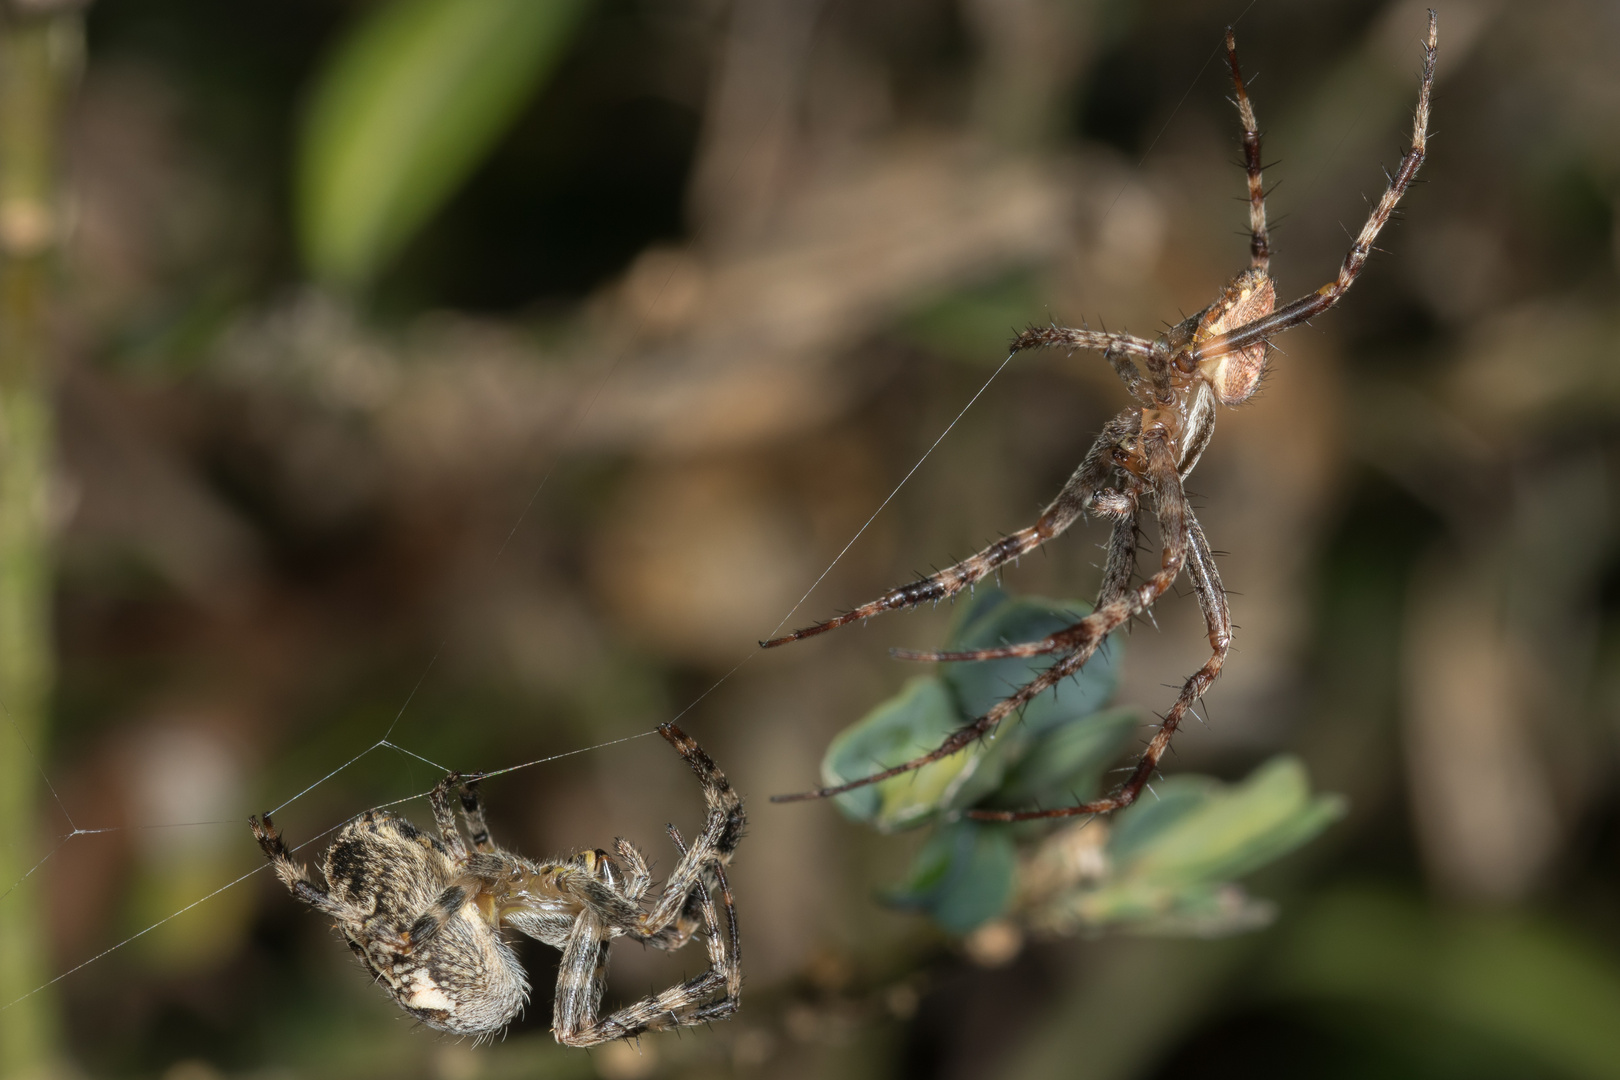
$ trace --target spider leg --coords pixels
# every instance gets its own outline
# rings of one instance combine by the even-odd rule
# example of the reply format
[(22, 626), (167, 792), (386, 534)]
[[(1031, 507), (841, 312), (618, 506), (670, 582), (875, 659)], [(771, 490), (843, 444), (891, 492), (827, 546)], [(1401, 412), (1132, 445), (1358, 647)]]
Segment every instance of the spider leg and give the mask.
[(1437, 54), (1437, 15), (1431, 9), (1424, 53), (1423, 69), (1410, 147), (1344, 260), (1335, 279), (1314, 292), (1277, 309), (1273, 313), (1211, 338), (1190, 352), (1188, 370), (1205, 360), (1241, 350), (1310, 319), (1334, 306), (1353, 284), (1370, 254), (1374, 241), (1391, 216), (1422, 164), (1426, 154), (1426, 137)]
[(482, 774), (465, 775), (461, 780), (460, 804), (463, 818), (466, 823), (470, 841), (476, 851), (487, 854), (496, 851), (496, 846), (491, 838), (481, 800), (479, 786), (483, 778)]
[(458, 914), (468, 899), (469, 891), (465, 885), (456, 884), (445, 888), (410, 925), (403, 936), (402, 944), (407, 949), (423, 945), (430, 940), (452, 919)]
[[(653, 909), (641, 918), (635, 936), (644, 939), (659, 935), (692, 911), (693, 893), (708, 894), (707, 877), (729, 862), (742, 836), (746, 819), (741, 800), (721, 771), (698, 744), (673, 724), (665, 723), (658, 731), (686, 760), (702, 784), (709, 813), (704, 828), (690, 848), (685, 848)], [(682, 942), (689, 933), (676, 928)], [(671, 830), (679, 848), (678, 834)]]
[(603, 993), (610, 945), (610, 932), (594, 911), (587, 907), (577, 917), (562, 952), (553, 1009), (553, 1035), (560, 1044), (577, 1046), (592, 1045), (617, 1037), (613, 1035), (598, 1036), (596, 1016)]
[[(740, 953), (740, 935), (736, 918), (734, 900), (721, 863), (713, 863), (710, 868), (721, 895), (721, 901), (726, 911), (730, 956), (726, 969), (726, 979), (729, 997), (735, 999), (740, 996), (741, 982)], [(718, 968), (723, 954), (716, 954), (715, 944), (717, 924), (713, 918), (712, 902), (706, 888), (700, 891), (703, 900), (708, 906), (702, 909), (705, 923), (709, 936), (709, 949), (713, 965)], [(672, 841), (680, 852), (685, 856), (687, 848), (677, 828), (672, 824), (667, 827)], [(689, 897), (688, 906), (692, 903)]]
[(652, 880), (644, 856), (622, 839), (618, 848), (630, 866), (629, 879), (622, 885), (583, 876), (572, 885), (582, 902), (593, 911), (611, 935), (622, 935), (663, 950), (681, 949), (703, 923), (702, 905), (709, 902), (710, 881), (719, 882), (742, 836), (746, 823), (742, 802), (723, 773), (697, 743), (673, 724), (661, 725), (660, 732), (683, 756), (702, 782), (709, 811), (704, 829), (689, 849), (673, 826), (668, 827), (681, 856), (653, 908), (645, 913), (638, 907)]
[(1112, 451), (1122, 438), (1139, 430), (1141, 411), (1132, 407), (1113, 417), (1103, 428), (1079, 467), (1033, 525), (1009, 535), (966, 559), (917, 582), (894, 589), (879, 598), (829, 620), (762, 643), (762, 647), (769, 648), (814, 636), (885, 612), (950, 597), (987, 576), (998, 567), (1025, 554), (1068, 529), (1086, 511), (1112, 516), (1124, 512), (1120, 494), (1102, 487), (1114, 465)]
[(1131, 395), (1145, 405), (1151, 405), (1150, 393), (1138, 367), (1126, 350), (1115, 345), (1110, 345), (1104, 352), (1104, 357), (1124, 384)]
[(1176, 701), (1165, 715), (1148, 747), (1125, 783), (1106, 797), (1073, 807), (1022, 812), (969, 810), (968, 816), (979, 820), (1014, 821), (1101, 813), (1122, 809), (1135, 801), (1151, 777), (1185, 715), (1219, 676), (1230, 646), (1232, 628), (1228, 602), (1206, 536), (1188, 508), (1188, 552), (1186, 565), (1204, 614), (1212, 653), (1210, 659), (1185, 681)]
[(453, 772), (446, 775), (429, 794), (430, 805), (440, 836), (452, 859), (459, 863), (466, 861), (468, 851), (459, 830), (449, 797), (451, 791), (461, 783), (461, 773)]
[(1188, 433), (1184, 436), (1182, 454), (1178, 464), (1178, 471), (1183, 481), (1190, 474), (1212, 439), (1217, 409), (1214, 393), (1206, 382), (1199, 382), (1196, 386), (1187, 412), (1187, 423)]
[(623, 838), (618, 838), (615, 842), (616, 849), (629, 867), (626, 881), (622, 889), (623, 895), (633, 902), (639, 902), (652, 885), (652, 875), (646, 859), (636, 847)]
[(563, 950), (554, 1009), (553, 1033), (558, 1042), (570, 1046), (590, 1046), (617, 1039), (633, 1037), (644, 1032), (705, 1023), (731, 1015), (738, 1006), (741, 982), (736, 923), (723, 873), (716, 869), (726, 905), (730, 933), (723, 936), (714, 902), (705, 888), (700, 906), (710, 965), (705, 973), (621, 1009), (602, 1019), (597, 1016), (604, 984), (610, 931), (589, 908), (581, 914)]
[(1225, 45), (1235, 90), (1235, 100), (1244, 130), (1242, 140), (1247, 174), (1250, 208), (1251, 268), (1263, 272), (1268, 270), (1270, 254), (1262, 174), (1261, 142), (1254, 110), (1247, 94), (1236, 51), (1233, 30), (1228, 26), (1225, 36)]
[[(1139, 528), (1136, 509), (1137, 495), (1133, 491), (1121, 494), (1131, 504), (1131, 513), (1116, 517), (1108, 548), (1108, 557), (1094, 612), (1126, 601), (1130, 580), (1136, 569), (1136, 553)], [(956, 651), (891, 649), (891, 656), (897, 659), (933, 662), (973, 661), (1042, 655), (1071, 647), (1066, 636), (1078, 628), (1071, 627), (1040, 641), (974, 650)]]
[[(1162, 435), (1143, 439), (1163, 542), (1160, 569), (1138, 587), (1127, 589), (1074, 625), (1037, 643), (981, 652), (991, 657), (1036, 655), (1045, 652), (1065, 652), (1056, 662), (980, 717), (954, 732), (936, 750), (855, 781), (796, 794), (772, 796), (773, 803), (831, 797), (911, 771), (955, 753), (993, 732), (1000, 722), (1044, 691), (1081, 669), (1112, 631), (1149, 607), (1172, 586), (1186, 559), (1188, 540), (1188, 508), (1170, 449)], [(920, 655), (928, 659), (980, 658), (980, 653), (937, 653)]]
[(1137, 541), (1139, 528), (1135, 492), (1128, 492), (1125, 497), (1130, 500), (1131, 512), (1116, 516), (1108, 545), (1108, 554), (1096, 606), (1100, 608), (1117, 602), (1124, 597), (1136, 568)]
[(249, 816), (249, 825), (262, 850), (271, 864), (277, 876), (294, 896), (322, 913), (342, 921), (360, 921), (366, 914), (331, 896), (328, 890), (315, 882), (304, 865), (293, 861), (282, 837), (272, 820), (270, 812), (265, 812), (261, 818)]
[(1063, 346), (1099, 351), (1106, 355), (1111, 352), (1126, 356), (1132, 355), (1148, 358), (1153, 354), (1153, 342), (1130, 334), (1068, 327), (1049, 326), (1045, 327), (1032, 327), (1017, 335), (1011, 344), (1011, 351), (1016, 352), (1039, 347)]

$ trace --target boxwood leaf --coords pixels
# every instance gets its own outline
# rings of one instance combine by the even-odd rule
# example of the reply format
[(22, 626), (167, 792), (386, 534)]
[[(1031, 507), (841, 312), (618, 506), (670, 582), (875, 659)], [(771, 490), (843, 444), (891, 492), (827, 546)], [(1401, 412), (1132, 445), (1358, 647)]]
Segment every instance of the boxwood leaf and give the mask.
[[(940, 678), (925, 675), (909, 681), (898, 695), (880, 704), (857, 723), (839, 734), (829, 746), (822, 764), (823, 781), (830, 786), (867, 776), (935, 749), (963, 723), (951, 693)], [(835, 800), (847, 817), (870, 824), (883, 831), (895, 831), (923, 824), (974, 775), (990, 746), (975, 744), (958, 753), (917, 770), (840, 795)]]
[(1100, 791), (1102, 777), (1140, 729), (1141, 715), (1131, 708), (1117, 708), (1098, 712), (1038, 734), (1010, 768), (989, 801), (995, 805), (1011, 807), (1053, 806), (1090, 799)]
[(1125, 811), (1109, 846), (1120, 878), (1172, 886), (1230, 881), (1276, 859), (1309, 840), (1345, 812), (1343, 799), (1332, 795), (1312, 796), (1304, 765), (1292, 756), (1280, 755), (1256, 769), (1246, 780), (1234, 785), (1177, 783), (1173, 778), (1160, 787), (1160, 808), (1155, 813), (1152, 795), (1139, 804), (1145, 822), (1133, 828), (1128, 820), (1138, 808)]

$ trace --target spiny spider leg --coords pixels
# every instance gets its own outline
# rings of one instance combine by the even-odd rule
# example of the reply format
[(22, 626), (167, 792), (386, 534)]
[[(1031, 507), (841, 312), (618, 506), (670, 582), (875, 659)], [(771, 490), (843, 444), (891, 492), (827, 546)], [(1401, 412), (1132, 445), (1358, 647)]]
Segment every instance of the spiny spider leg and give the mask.
[(1155, 510), (1163, 540), (1160, 569), (1141, 585), (1129, 590), (1056, 636), (1064, 638), (1064, 648), (1073, 650), (977, 719), (954, 732), (934, 751), (855, 781), (796, 794), (772, 796), (772, 802), (788, 802), (831, 797), (914, 770), (959, 751), (995, 730), (1000, 722), (1047, 689), (1080, 670), (1114, 629), (1148, 608), (1172, 585), (1183, 566), (1187, 554), (1189, 510), (1168, 442), (1157, 434), (1142, 438), (1147, 476), (1155, 495)]
[(709, 815), (704, 829), (690, 849), (684, 851), (666, 883), (663, 894), (650, 912), (640, 918), (634, 934), (640, 941), (643, 935), (655, 935), (674, 923), (687, 905), (688, 897), (695, 891), (705, 891), (704, 874), (712, 875), (729, 860), (741, 839), (746, 820), (740, 799), (724, 775), (698, 744), (671, 722), (659, 726), (659, 732), (685, 759), (702, 784)]
[[(726, 914), (732, 962), (727, 973), (728, 998), (735, 999), (740, 996), (741, 982), (740, 953), (740, 934), (735, 913), (733, 897), (722, 864), (714, 863), (712, 869)], [(667, 829), (676, 847), (684, 854), (686, 850), (683, 839), (675, 826), (671, 823)], [(734, 999), (726, 1012), (735, 1011)], [(715, 947), (711, 936), (710, 951), (713, 956)], [(715, 924), (711, 919), (709, 924), (712, 935)]]
[[(564, 949), (552, 1026), (558, 1041), (571, 1046), (590, 1046), (651, 1031), (722, 1018), (736, 1012), (741, 988), (740, 941), (732, 899), (722, 871), (717, 870), (730, 933), (722, 933), (716, 907), (705, 887), (698, 902), (711, 966), (705, 972), (676, 986), (618, 1010), (607, 1017), (597, 1017), (605, 983), (608, 942), (613, 934), (612, 926), (594, 917), (580, 918)], [(691, 853), (673, 824), (667, 831), (684, 858)], [(722, 987), (727, 992), (719, 1000), (704, 1000)]]
[(1226, 29), (1225, 44), (1235, 90), (1235, 99), (1243, 129), (1242, 143), (1245, 157), (1250, 204), (1251, 268), (1264, 272), (1268, 270), (1270, 254), (1262, 173), (1261, 142), (1254, 110), (1246, 91), (1236, 51), (1233, 28)]
[(1136, 491), (1130, 491), (1124, 496), (1130, 500), (1130, 513), (1116, 516), (1107, 549), (1108, 554), (1099, 591), (1096, 607), (1105, 607), (1122, 599), (1129, 588), (1131, 579), (1135, 572), (1139, 529)]
[[(553, 1018), (553, 1034), (564, 1046), (587, 1047), (653, 1030), (662, 1030), (728, 1015), (737, 1009), (736, 995), (729, 990), (734, 981), (740, 989), (740, 972), (733, 972), (736, 956), (728, 957), (713, 900), (705, 892), (702, 909), (710, 967), (700, 975), (599, 1019), (597, 1015), (604, 989), (610, 929), (589, 914), (580, 918), (563, 951)], [(702, 1000), (723, 987), (729, 992), (717, 1002)]]
[(1230, 647), (1232, 626), (1226, 593), (1215, 567), (1212, 553), (1200, 526), (1188, 510), (1188, 556), (1185, 564), (1205, 617), (1212, 655), (1197, 672), (1187, 678), (1176, 701), (1160, 722), (1158, 729), (1126, 782), (1103, 798), (1079, 805), (1051, 810), (1013, 811), (969, 810), (968, 816), (975, 819), (1005, 822), (1084, 815), (1122, 809), (1135, 802), (1152, 776), (1186, 714), (1218, 677)]
[[(681, 857), (666, 886), (661, 903), (638, 927), (629, 926), (606, 905), (590, 908), (580, 915), (563, 950), (553, 1021), (554, 1035), (567, 1046), (590, 1046), (617, 1039), (727, 1017), (737, 1010), (741, 991), (740, 936), (732, 895), (723, 868), (741, 835), (744, 822), (741, 803), (721, 771), (695, 741), (670, 722), (660, 726), (659, 732), (687, 761), (703, 785), (710, 815), (703, 831), (690, 848), (674, 824), (665, 827)], [(597, 1014), (603, 994), (610, 939), (622, 933), (662, 948), (677, 948), (692, 936), (694, 916), (701, 921), (710, 966), (704, 973), (601, 1018)], [(727, 928), (724, 933), (705, 876), (716, 879), (726, 913)], [(645, 861), (636, 852), (631, 874), (645, 874)], [(666, 924), (658, 926), (659, 912), (668, 908)], [(722, 988), (725, 994), (717, 1000), (705, 1000)], [(650, 923), (658, 933), (645, 933)]]
[(1366, 262), (1376, 238), (1389, 220), (1425, 158), (1427, 130), (1437, 55), (1437, 15), (1431, 8), (1418, 103), (1415, 112), (1411, 145), (1347, 255), (1334, 281), (1264, 317), (1239, 326), (1224, 334), (1213, 337), (1192, 350), (1189, 355), (1189, 370), (1208, 360), (1238, 351), (1311, 319), (1333, 307), (1351, 287)]
[[(927, 662), (957, 662), (1030, 657), (1073, 648), (1072, 636), (1084, 623), (1075, 625), (1039, 641), (961, 651), (891, 649), (890, 654), (894, 659)], [(1109, 554), (1105, 567), (1104, 578), (1094, 610), (1106, 608), (1125, 601), (1130, 578), (1135, 569), (1139, 525), (1133, 514), (1116, 519), (1108, 548)], [(1191, 521), (1190, 507), (1187, 512)]]
[(1152, 394), (1138, 367), (1128, 352), (1116, 345), (1110, 345), (1103, 353), (1104, 357), (1125, 385), (1128, 392), (1144, 405), (1152, 405)]
[(1131, 408), (1115, 416), (1104, 427), (1081, 464), (1033, 525), (1015, 532), (962, 561), (914, 583), (891, 590), (879, 598), (825, 622), (761, 643), (766, 649), (813, 636), (889, 611), (950, 597), (987, 576), (998, 567), (1025, 554), (1068, 529), (1086, 511), (1112, 516), (1125, 511), (1125, 497), (1102, 486), (1115, 465), (1112, 453), (1118, 442), (1139, 426), (1141, 409)]

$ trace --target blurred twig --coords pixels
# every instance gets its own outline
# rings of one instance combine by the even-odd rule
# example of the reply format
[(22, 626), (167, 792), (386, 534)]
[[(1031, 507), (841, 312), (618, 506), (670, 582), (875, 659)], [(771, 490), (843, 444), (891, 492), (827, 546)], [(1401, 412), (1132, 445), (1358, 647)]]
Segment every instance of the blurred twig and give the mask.
[[(0, 12), (0, 699), (17, 745), (0, 755), (0, 882), (9, 888), (37, 864), (39, 829), (35, 819), (52, 671), (50, 619), (49, 482), (53, 435), (47, 371), (50, 261), (59, 233), (56, 187), (57, 126), (60, 102), (77, 66), (81, 21), (73, 9), (17, 6)], [(46, 967), (38, 906), (30, 889), (18, 888), (0, 909), (0, 1015), (0, 1077), (40, 1076), (56, 1057), (57, 1025), (50, 995), (29, 993), (45, 981)]]

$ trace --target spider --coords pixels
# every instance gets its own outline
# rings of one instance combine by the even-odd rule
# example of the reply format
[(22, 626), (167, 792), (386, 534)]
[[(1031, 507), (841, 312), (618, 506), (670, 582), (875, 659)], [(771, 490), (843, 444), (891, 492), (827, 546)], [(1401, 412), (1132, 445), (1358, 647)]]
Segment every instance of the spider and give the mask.
[[(350, 947), (399, 1006), (428, 1027), (460, 1035), (487, 1036), (498, 1032), (520, 1012), (529, 997), (528, 979), (500, 929), (507, 926), (562, 951), (553, 1015), (553, 1031), (558, 1043), (580, 1047), (728, 1017), (738, 1006), (741, 983), (737, 924), (724, 871), (745, 829), (743, 803), (709, 756), (676, 726), (666, 722), (657, 730), (687, 760), (703, 787), (709, 814), (704, 829), (689, 849), (673, 825), (667, 829), (681, 855), (662, 893), (649, 907), (643, 902), (653, 882), (646, 858), (625, 839), (615, 843), (624, 867), (600, 848), (542, 864), (502, 850), (491, 840), (477, 792), (481, 775), (448, 774), (429, 795), (438, 834), (432, 837), (388, 810), (372, 810), (343, 825), (322, 860), (323, 888), (293, 859), (268, 813), (249, 824), (277, 875), (295, 897), (335, 919)], [(710, 970), (602, 1018), (598, 1016), (611, 940), (621, 936), (666, 950), (680, 949), (700, 930), (705, 934)], [(449, 801), (456, 789), (472, 850), (463, 838)], [(727, 933), (722, 932), (710, 888), (718, 887), (726, 913)]]
[[(1233, 32), (1226, 30), (1225, 47), (1235, 91), (1248, 183), (1250, 262), (1208, 307), (1150, 341), (1127, 334), (1060, 327), (1032, 328), (1014, 338), (1011, 351), (1054, 345), (1102, 351), (1135, 402), (1106, 423), (1081, 464), (1034, 524), (939, 572), (821, 623), (760, 644), (769, 649), (893, 610), (946, 599), (1070, 528), (1084, 513), (1113, 520), (1099, 600), (1088, 617), (1041, 640), (969, 651), (893, 651), (901, 659), (956, 662), (1057, 654), (1054, 664), (929, 753), (854, 781), (772, 799), (776, 802), (830, 797), (919, 768), (990, 736), (1002, 721), (1042, 692), (1079, 671), (1113, 631), (1148, 610), (1184, 570), (1189, 574), (1206, 623), (1211, 657), (1182, 687), (1128, 778), (1108, 795), (1076, 806), (1018, 811), (969, 811), (975, 819), (1009, 821), (1110, 812), (1133, 804), (1153, 774), (1183, 718), (1219, 675), (1230, 645), (1232, 627), (1228, 603), (1207, 541), (1182, 487), (1212, 437), (1217, 405), (1236, 406), (1253, 397), (1265, 368), (1270, 338), (1330, 309), (1350, 288), (1424, 159), (1437, 50), (1437, 15), (1430, 9), (1411, 145), (1332, 281), (1298, 300), (1276, 308), (1262, 175), (1260, 135), (1239, 65)], [(1148, 495), (1163, 540), (1159, 569), (1133, 588), (1140, 517)]]

